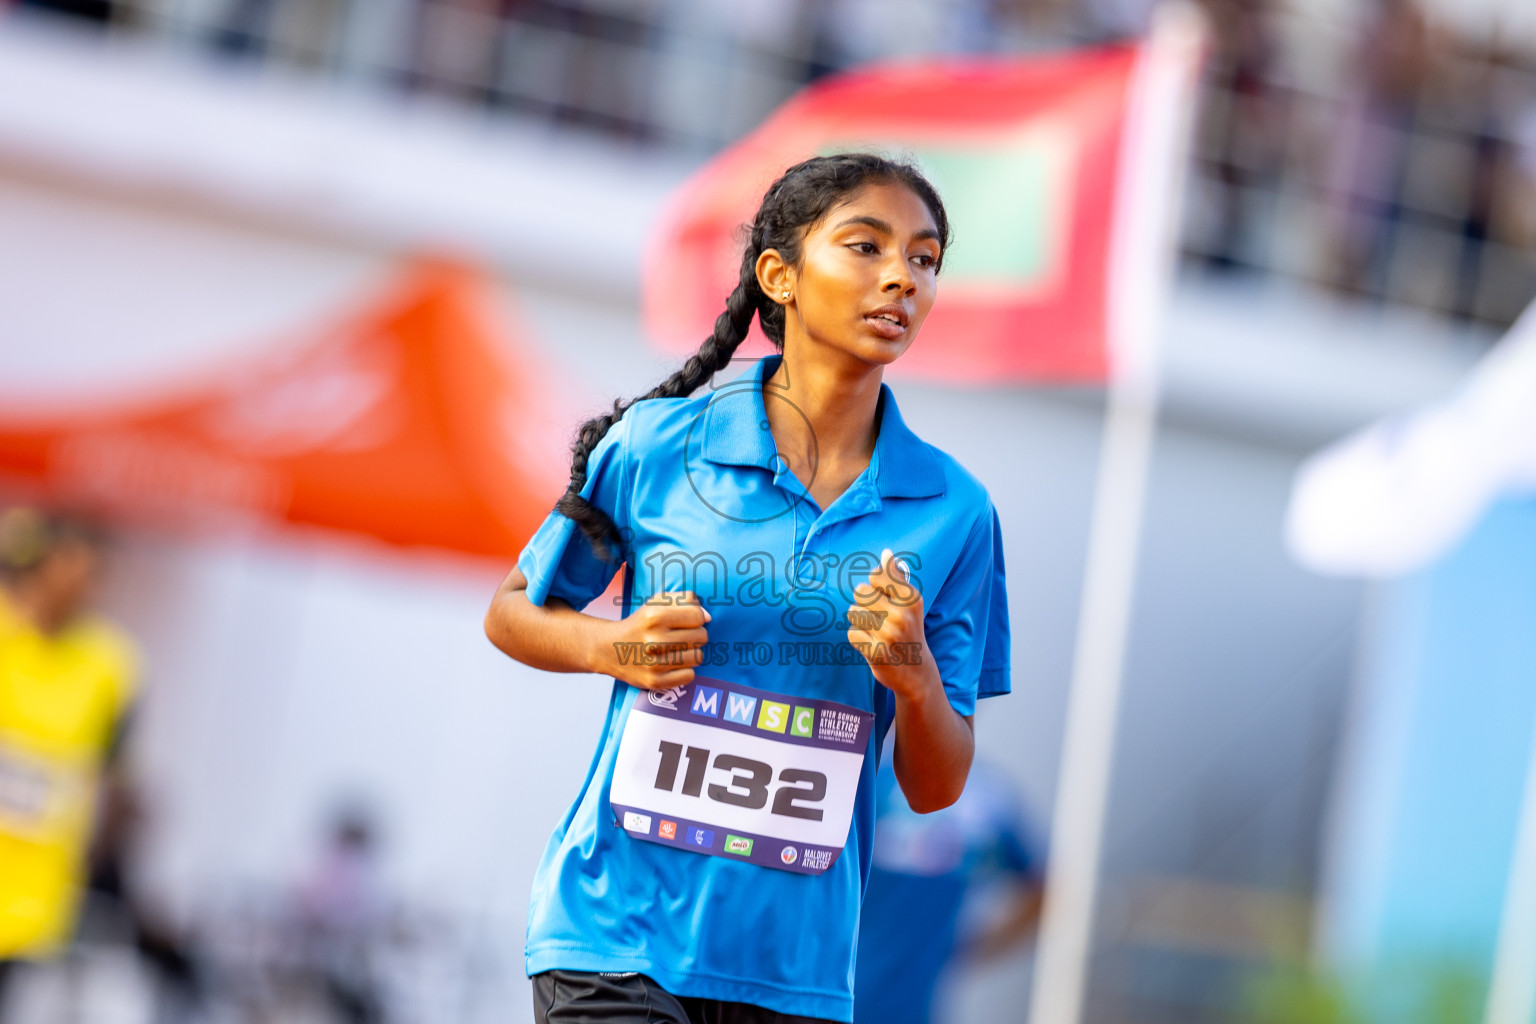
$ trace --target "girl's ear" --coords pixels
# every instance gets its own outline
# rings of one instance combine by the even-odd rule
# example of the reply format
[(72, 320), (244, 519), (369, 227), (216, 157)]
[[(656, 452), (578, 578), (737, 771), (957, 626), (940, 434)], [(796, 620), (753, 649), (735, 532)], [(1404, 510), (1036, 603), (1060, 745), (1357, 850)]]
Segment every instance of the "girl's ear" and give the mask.
[(759, 286), (770, 301), (785, 305), (792, 299), (795, 283), (794, 267), (785, 262), (777, 249), (766, 249), (759, 255), (755, 267), (756, 276)]

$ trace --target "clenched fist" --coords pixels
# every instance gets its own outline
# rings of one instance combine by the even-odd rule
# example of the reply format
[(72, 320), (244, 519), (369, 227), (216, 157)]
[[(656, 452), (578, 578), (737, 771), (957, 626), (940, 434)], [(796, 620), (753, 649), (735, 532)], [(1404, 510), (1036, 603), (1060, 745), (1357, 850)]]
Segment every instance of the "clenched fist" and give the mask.
[(882, 552), (881, 565), (853, 590), (854, 602), (846, 612), (849, 623), (848, 639), (866, 658), (877, 681), (901, 697), (918, 698), (929, 694), (937, 681), (937, 673), (927, 645), (924, 629), (924, 602), (921, 594), (912, 583), (905, 566), (896, 559), (889, 548)]
[(661, 690), (684, 685), (694, 679), (695, 669), (705, 658), (703, 647), (709, 640), (705, 626), (712, 618), (693, 591), (656, 594), (626, 617), (613, 625), (611, 651), (604, 651), (605, 674), (646, 690)]

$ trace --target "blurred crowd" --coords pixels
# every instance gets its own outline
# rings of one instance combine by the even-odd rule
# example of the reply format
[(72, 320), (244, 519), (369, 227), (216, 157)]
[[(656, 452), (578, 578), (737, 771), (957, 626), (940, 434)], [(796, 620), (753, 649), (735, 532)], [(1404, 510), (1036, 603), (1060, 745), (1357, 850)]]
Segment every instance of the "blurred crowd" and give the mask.
[[(1371, 300), (1425, 308), (1456, 321), (1508, 325), (1536, 291), (1536, 52), (1491, 28), (1480, 33), (1454, 29), (1415, 0), (1353, 0), (1331, 18), (1284, 0), (1200, 0), (1215, 27), (1191, 171), (1184, 244), (1193, 265), (1218, 272), (1318, 285)], [(430, 93), (486, 115), (552, 123), (701, 157), (738, 138), (799, 87), (825, 74), (867, 61), (934, 54), (1034, 52), (1132, 37), (1146, 27), (1151, 0), (370, 0), (11, 0), (9, 4), (127, 36), (149, 36), (231, 63), (329, 76), (347, 87), (391, 94)]]
[(1280, 272), (1364, 297), (1426, 307), (1460, 320), (1508, 324), (1536, 293), (1536, 54), (1505, 42), (1496, 33), (1477, 39), (1439, 24), (1414, 0), (1361, 0), (1359, 21), (1336, 43), (1328, 60), (1320, 60), (1274, 0), (1208, 0), (1216, 42), (1197, 141), (1196, 191), (1185, 247), (1207, 266), (1221, 270)]

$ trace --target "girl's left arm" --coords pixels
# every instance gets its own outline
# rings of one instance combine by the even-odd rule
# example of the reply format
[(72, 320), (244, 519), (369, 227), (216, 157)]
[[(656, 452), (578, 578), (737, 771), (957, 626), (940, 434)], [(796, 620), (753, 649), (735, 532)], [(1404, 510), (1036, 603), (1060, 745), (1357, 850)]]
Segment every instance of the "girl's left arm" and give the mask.
[(963, 716), (951, 706), (924, 631), (924, 602), (889, 549), (882, 554), (880, 567), (854, 591), (855, 602), (849, 609), (849, 641), (865, 656), (877, 681), (892, 691), (896, 702), (894, 771), (910, 806), (917, 813), (928, 813), (954, 804), (963, 790), (974, 755), (974, 728), (971, 716)]

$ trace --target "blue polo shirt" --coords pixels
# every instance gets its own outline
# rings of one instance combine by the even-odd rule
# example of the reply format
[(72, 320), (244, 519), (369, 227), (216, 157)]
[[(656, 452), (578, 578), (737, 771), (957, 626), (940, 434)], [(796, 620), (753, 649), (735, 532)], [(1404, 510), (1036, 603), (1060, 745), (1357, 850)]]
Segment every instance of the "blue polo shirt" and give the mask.
[(882, 386), (877, 443), (869, 467), (827, 509), (820, 509), (775, 450), (764, 402), (789, 400), (764, 382), (780, 363), (774, 355), (731, 384), (692, 398), (647, 400), (632, 407), (590, 454), (584, 497), (611, 516), (625, 541), (609, 562), (597, 557), (572, 520), (552, 513), (517, 561), (535, 605), (553, 596), (581, 609), (597, 598), (623, 567), (623, 614), (657, 593), (693, 589), (711, 614), (709, 660), (700, 673), (753, 688), (842, 703), (875, 715), (846, 846), (837, 861), (821, 875), (803, 875), (689, 852), (633, 838), (620, 827), (608, 803), (615, 758), (637, 690), (616, 680), (598, 747), (576, 799), (550, 839), (533, 883), (526, 951), (528, 974), (554, 969), (645, 973), (675, 995), (745, 1002), (792, 1014), (850, 1022), (860, 902), (871, 864), (879, 746), (894, 717), (894, 699), (848, 646), (844, 613), (886, 547), (903, 556), (924, 599), (926, 638), (953, 708), (970, 716), (977, 698), (1009, 692), (1009, 634), (999, 524), (985, 489), (953, 459), (917, 438), (903, 422), (890, 389)]

